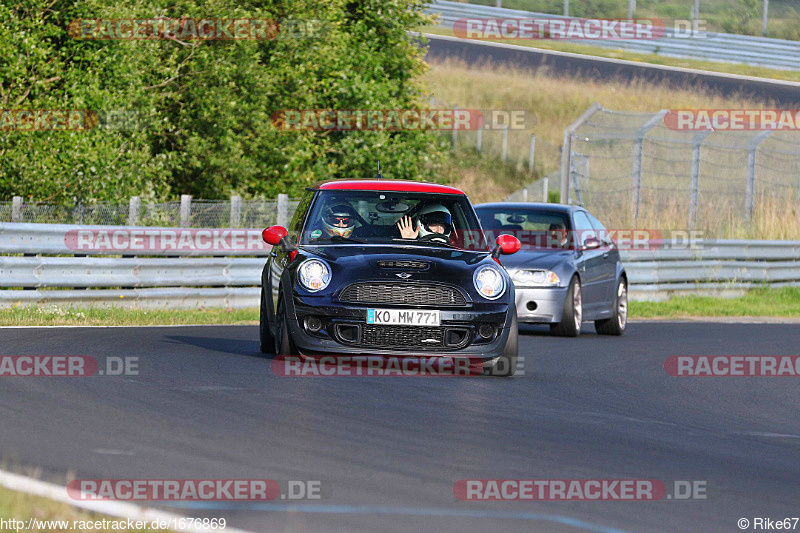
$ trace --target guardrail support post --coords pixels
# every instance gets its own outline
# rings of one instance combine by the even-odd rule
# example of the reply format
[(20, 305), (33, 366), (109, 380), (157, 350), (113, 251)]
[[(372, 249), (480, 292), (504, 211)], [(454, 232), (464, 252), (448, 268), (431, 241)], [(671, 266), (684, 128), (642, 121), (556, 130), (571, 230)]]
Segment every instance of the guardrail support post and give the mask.
[(12, 201), (11, 222), (21, 222), (22, 214), (23, 197), (18, 196), (13, 196)]
[(138, 224), (140, 205), (140, 199), (137, 195), (130, 198), (129, 204), (128, 225), (131, 226), (135, 226)]
[(192, 195), (181, 195), (180, 214), (180, 227), (189, 227), (191, 220), (191, 205)]
[(563, 16), (568, 17), (569, 15), (569, 0), (564, 0)]
[(541, 200), (545, 203), (549, 202), (549, 179), (548, 177), (544, 177), (542, 181), (543, 181), (543, 200)]
[(241, 223), (241, 210), (242, 200), (241, 196), (235, 195), (231, 197), (230, 216), (230, 225), (232, 228), (236, 228), (240, 227)]
[(279, 194), (277, 201), (277, 219), (276, 221), (277, 225), (285, 227), (288, 225), (288, 194)]
[(759, 144), (767, 137), (771, 134), (771, 131), (764, 131), (753, 138), (748, 145), (747, 162), (747, 175), (745, 199), (745, 215), (747, 222), (751, 221), (754, 211), (755, 175), (755, 169), (757, 150)]
[(476, 145), (476, 149), (479, 154), (482, 149), (482, 137), (483, 121), (483, 117), (479, 115), (478, 120), (478, 124)]

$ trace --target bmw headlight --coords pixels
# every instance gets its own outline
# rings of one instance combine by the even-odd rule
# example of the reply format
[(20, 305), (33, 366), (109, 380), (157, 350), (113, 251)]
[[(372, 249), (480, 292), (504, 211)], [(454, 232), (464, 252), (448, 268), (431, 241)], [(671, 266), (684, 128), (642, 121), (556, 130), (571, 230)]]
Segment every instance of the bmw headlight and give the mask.
[(326, 288), (330, 282), (331, 278), (331, 272), (329, 266), (324, 262), (318, 259), (309, 259), (301, 263), (298, 269), (298, 279), (301, 285), (309, 291), (316, 292)]
[(480, 294), (484, 297), (491, 300), (499, 298), (505, 292), (505, 280), (501, 272), (498, 268), (487, 265), (477, 269), (474, 274), (473, 278), (475, 287)]
[(554, 272), (547, 270), (521, 270), (514, 273), (512, 278), (514, 282), (524, 285), (547, 286), (555, 286), (560, 283), (560, 279)]

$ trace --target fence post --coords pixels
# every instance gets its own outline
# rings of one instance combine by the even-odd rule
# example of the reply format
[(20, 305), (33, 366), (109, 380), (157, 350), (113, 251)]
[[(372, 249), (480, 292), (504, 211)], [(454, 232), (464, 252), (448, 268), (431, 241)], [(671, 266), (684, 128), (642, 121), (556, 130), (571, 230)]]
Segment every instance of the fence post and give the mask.
[(543, 200), (541, 200), (545, 203), (549, 202), (549, 178), (544, 176), (543, 181)]
[(131, 196), (129, 203), (128, 226), (136, 226), (138, 223), (140, 204), (140, 198), (137, 196)]
[(23, 198), (19, 196), (13, 196), (12, 201), (11, 222), (20, 222), (22, 218), (22, 212)]
[(192, 195), (181, 195), (180, 214), (180, 227), (189, 227), (191, 222), (191, 205)]
[(527, 185), (526, 187), (522, 189), (522, 202), (528, 202), (528, 190)]
[(477, 139), (476, 146), (476, 150), (480, 153), (482, 149), (482, 137), (483, 121), (483, 117), (479, 115), (478, 120)]
[(242, 200), (241, 196), (235, 195), (231, 196), (230, 217), (230, 225), (232, 228), (236, 228), (240, 227), (241, 223), (241, 210)]
[(78, 202), (77, 198), (73, 197), (73, 201), (76, 203), (73, 209), (73, 224), (83, 224), (83, 205), (82, 200)]
[(501, 160), (505, 162), (507, 158), (508, 138), (508, 125), (504, 123), (502, 131), (502, 145)]
[(534, 134), (531, 134), (530, 142), (529, 155), (529, 170), (532, 174), (533, 172), (535, 156), (535, 143), (536, 139)]
[(456, 146), (457, 134), (457, 129), (455, 125), (455, 118), (457, 114), (458, 106), (454, 104), (453, 109), (453, 121), (452, 136), (451, 141), (452, 149), (454, 150)]
[(560, 173), (561, 177), (560, 198), (560, 203), (565, 204), (569, 202), (569, 181), (571, 172), (571, 157), (572, 149), (571, 145), (573, 133), (595, 113), (602, 108), (599, 103), (595, 102), (574, 122), (567, 127), (564, 132), (564, 139), (561, 151), (561, 164)]
[(712, 133), (711, 131), (706, 131), (698, 134), (694, 137), (692, 145), (691, 173), (690, 190), (690, 196), (688, 220), (689, 229), (694, 229), (696, 225), (699, 191), (699, 183), (700, 161), (701, 146), (704, 139)]
[(569, 0), (564, 0), (563, 15), (563, 16), (568, 17), (569, 15)]
[(668, 110), (661, 110), (650, 118), (647, 122), (635, 131), (632, 179), (632, 201), (634, 208), (634, 221), (638, 220), (640, 210), (641, 196), (641, 181), (643, 148), (643, 142), (646, 135), (650, 130), (662, 121)]
[(755, 175), (756, 154), (759, 144), (767, 137), (771, 134), (771, 131), (764, 131), (755, 136), (748, 144), (747, 163), (747, 175), (745, 199), (745, 217), (747, 221), (751, 221), (754, 211)]
[(287, 218), (288, 218), (288, 194), (279, 194), (277, 201), (277, 217), (276, 224), (285, 228), (288, 224)]

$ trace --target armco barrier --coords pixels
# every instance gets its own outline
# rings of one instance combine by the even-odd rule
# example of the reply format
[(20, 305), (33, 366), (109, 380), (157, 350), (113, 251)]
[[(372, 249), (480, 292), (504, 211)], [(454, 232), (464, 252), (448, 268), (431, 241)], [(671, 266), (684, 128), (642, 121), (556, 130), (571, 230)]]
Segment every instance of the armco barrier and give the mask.
[[(67, 244), (76, 231), (107, 232), (123, 231), (130, 235), (139, 230), (177, 232), (224, 232), (230, 230), (210, 229), (143, 228), (0, 223), (0, 290), (0, 306), (49, 303), (74, 306), (109, 305), (147, 309), (213, 307), (241, 308), (259, 306), (260, 277), (269, 249), (203, 250), (152, 249), (139, 252), (128, 250), (77, 250)], [(623, 251), (622, 257), (630, 282), (631, 299), (664, 299), (674, 294), (740, 295), (748, 288), (767, 285), (775, 286), (800, 285), (800, 241), (766, 241), (721, 240), (693, 242), (691, 249), (664, 248), (646, 251)], [(260, 229), (240, 231), (260, 234)]]
[[(570, 42), (666, 56), (745, 64), (792, 70), (800, 70), (800, 42), (794, 41), (732, 34), (699, 32), (695, 36), (687, 37), (678, 36), (672, 28), (667, 28), (665, 36), (659, 39), (645, 40), (618, 39), (606, 41), (598, 40), (571, 40)], [(465, 18), (516, 18), (561, 19), (565, 17), (559, 15), (539, 13), (447, 1), (435, 1), (426, 9), (430, 13), (439, 15), (438, 25), (452, 29), (455, 22)]]

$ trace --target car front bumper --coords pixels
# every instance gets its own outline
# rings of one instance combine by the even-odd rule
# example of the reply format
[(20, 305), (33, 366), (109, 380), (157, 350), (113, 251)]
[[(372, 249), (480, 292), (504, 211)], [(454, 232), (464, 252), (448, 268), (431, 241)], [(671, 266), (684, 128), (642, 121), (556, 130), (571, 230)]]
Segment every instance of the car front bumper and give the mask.
[[(480, 360), (486, 365), (493, 363), (503, 352), (510, 333), (512, 316), (507, 303), (489, 303), (461, 309), (440, 309), (440, 327), (469, 332), (463, 345), (445, 346), (430, 348), (401, 346), (387, 347), (365, 346), (356, 341), (351, 343), (342, 343), (339, 327), (362, 328), (366, 325), (367, 308), (372, 307), (393, 307), (381, 306), (350, 305), (314, 297), (305, 297), (294, 294), (292, 298), (288, 298), (287, 314), (288, 328), (296, 346), (303, 355), (374, 355), (393, 356), (460, 357)], [(323, 327), (319, 332), (309, 332), (306, 319), (313, 316), (322, 319)], [(488, 339), (479, 338), (478, 329), (480, 324), (492, 324), (495, 329), (492, 337)]]
[(528, 288), (515, 286), (518, 321), (526, 323), (558, 323), (561, 319), (569, 287)]

